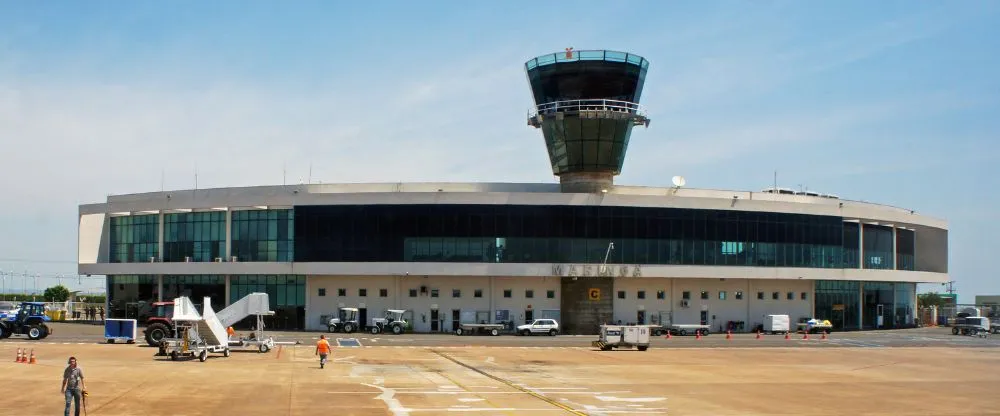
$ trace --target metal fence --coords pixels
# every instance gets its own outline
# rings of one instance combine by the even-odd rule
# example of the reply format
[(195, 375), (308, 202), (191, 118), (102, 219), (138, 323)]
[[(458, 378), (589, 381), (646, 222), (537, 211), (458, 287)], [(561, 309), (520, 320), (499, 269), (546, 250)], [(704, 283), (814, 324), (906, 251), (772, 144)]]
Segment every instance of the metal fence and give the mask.
[(995, 305), (960, 304), (952, 306), (932, 307), (925, 307), (920, 309), (920, 321), (925, 326), (949, 326), (954, 324), (956, 318), (970, 316), (981, 316), (988, 317), (992, 319), (1000, 319), (1000, 305)]
[(103, 321), (106, 316), (105, 303), (99, 303), (63, 302), (45, 302), (46, 312), (54, 321), (93, 321), (98, 322)]

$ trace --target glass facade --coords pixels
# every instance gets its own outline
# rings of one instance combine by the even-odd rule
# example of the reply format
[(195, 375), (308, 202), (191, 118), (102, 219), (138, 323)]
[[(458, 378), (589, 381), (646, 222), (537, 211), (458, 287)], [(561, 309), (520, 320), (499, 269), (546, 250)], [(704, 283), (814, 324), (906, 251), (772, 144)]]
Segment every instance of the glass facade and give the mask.
[(158, 251), (159, 239), (159, 224), (158, 220), (159, 214), (141, 215), (118, 216), (110, 218), (110, 262), (115, 263), (140, 262), (148, 262), (150, 257), (159, 257)]
[(851, 329), (858, 329), (858, 310), (860, 291), (860, 284), (856, 281), (817, 281), (815, 285), (814, 305), (816, 318), (830, 320), (833, 328), (838, 330)]
[(897, 260), (896, 268), (899, 270), (906, 270), (911, 271), (915, 270), (915, 231), (903, 229), (896, 229), (896, 252)]
[(894, 240), (892, 227), (865, 224), (862, 228), (863, 231), (864, 269), (894, 269)]
[(164, 301), (170, 301), (177, 297), (184, 296), (189, 297), (194, 304), (198, 305), (199, 311), (204, 302), (204, 297), (211, 297), (211, 305), (214, 311), (218, 311), (222, 309), (226, 306), (225, 294), (225, 277), (220, 275), (163, 275), (163, 297)]
[(863, 286), (864, 306), (864, 319), (863, 324), (865, 329), (888, 328), (897, 328), (909, 326), (913, 323), (914, 298), (917, 285), (913, 283), (876, 282), (864, 282)]
[(115, 319), (137, 319), (141, 325), (152, 312), (152, 302), (156, 302), (158, 298), (157, 276), (149, 275), (109, 275), (107, 279), (107, 300), (108, 304), (107, 317)]
[(208, 212), (176, 213), (164, 215), (164, 262), (183, 262), (188, 258), (194, 262), (209, 262), (225, 256), (225, 248), (226, 212), (220, 211)]
[(591, 206), (432, 205), (368, 205), (364, 206), (305, 206), (295, 208), (296, 262), (488, 262), (537, 263), (602, 263), (610, 243), (615, 243), (607, 262), (629, 264), (662, 264), (837, 268), (844, 267), (844, 224), (839, 217), (753, 212), (655, 208)]
[(232, 256), (243, 262), (259, 261), (278, 262), (290, 262), (294, 253), (294, 241), (295, 237), (294, 220), (294, 211), (289, 209), (280, 210), (263, 210), (233, 211), (231, 223), (232, 231)]
[(860, 223), (845, 222), (843, 225), (843, 268), (859, 268), (860, 256)]
[[(303, 329), (305, 324), (305, 276), (289, 275), (232, 275), (230, 279), (230, 302), (235, 302), (251, 293), (260, 292), (267, 293), (269, 298), (271, 310), (275, 311), (275, 316), (265, 317), (265, 326), (274, 329)], [(255, 323), (254, 318), (248, 318), (237, 324), (242, 329), (251, 328)]]

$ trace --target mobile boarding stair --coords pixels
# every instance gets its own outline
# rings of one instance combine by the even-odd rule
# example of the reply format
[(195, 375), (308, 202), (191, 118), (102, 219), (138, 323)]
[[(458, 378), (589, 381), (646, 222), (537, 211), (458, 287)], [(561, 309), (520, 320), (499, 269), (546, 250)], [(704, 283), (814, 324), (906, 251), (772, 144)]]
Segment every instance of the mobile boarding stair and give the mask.
[(227, 331), (211, 307), (210, 297), (204, 297), (203, 313), (199, 314), (193, 302), (187, 297), (179, 297), (174, 300), (173, 320), (178, 338), (167, 340), (165, 346), (172, 351), (168, 352), (173, 361), (184, 355), (196, 357), (202, 362), (206, 361), (209, 353), (223, 353), (227, 358), (230, 354)]
[(216, 315), (223, 327), (228, 328), (247, 317), (256, 316), (256, 324), (254, 330), (246, 337), (241, 337), (237, 339), (228, 339), (229, 348), (237, 347), (244, 348), (255, 348), (261, 353), (265, 353), (273, 349), (276, 344), (295, 344), (275, 342), (272, 337), (264, 335), (264, 316), (275, 315), (274, 311), (269, 310), (269, 297), (267, 293), (256, 292), (250, 294), (222, 310)]

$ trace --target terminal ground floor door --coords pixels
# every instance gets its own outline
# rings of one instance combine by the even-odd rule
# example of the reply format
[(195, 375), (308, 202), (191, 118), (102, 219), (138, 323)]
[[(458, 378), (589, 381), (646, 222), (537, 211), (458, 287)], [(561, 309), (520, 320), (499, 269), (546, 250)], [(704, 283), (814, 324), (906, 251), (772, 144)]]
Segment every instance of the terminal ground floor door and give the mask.
[(461, 320), (461, 310), (457, 309), (453, 309), (451, 318), (452, 322), (451, 329), (453, 331), (457, 331), (459, 327)]
[(524, 315), (525, 319), (524, 324), (529, 324), (533, 322), (534, 318), (534, 312), (532, 309), (529, 309), (525, 310)]
[(431, 324), (431, 332), (440, 332), (439, 319), (439, 311), (436, 309), (432, 309), (430, 314)]

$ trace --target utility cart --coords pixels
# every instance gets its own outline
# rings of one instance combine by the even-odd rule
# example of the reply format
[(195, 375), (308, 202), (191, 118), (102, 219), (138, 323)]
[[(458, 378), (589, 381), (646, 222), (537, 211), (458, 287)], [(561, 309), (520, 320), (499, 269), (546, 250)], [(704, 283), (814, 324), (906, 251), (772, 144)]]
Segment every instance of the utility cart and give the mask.
[(492, 336), (498, 336), (504, 328), (504, 324), (470, 323), (461, 323), (455, 331), (455, 335), (474, 334), (488, 334)]
[(674, 324), (669, 326), (669, 330), (672, 335), (679, 335), (684, 336), (690, 334), (699, 334), (703, 336), (709, 335), (710, 331), (709, 325), (695, 324)]
[(601, 325), (598, 340), (592, 341), (592, 346), (603, 351), (608, 351), (612, 349), (629, 348), (635, 348), (640, 351), (645, 351), (649, 348), (651, 331), (648, 326), (642, 325)]
[(109, 319), (111, 318), (105, 320), (105, 338), (107, 343), (111, 344), (119, 341), (123, 341), (129, 344), (135, 343), (138, 331), (137, 326), (137, 320), (133, 319)]

